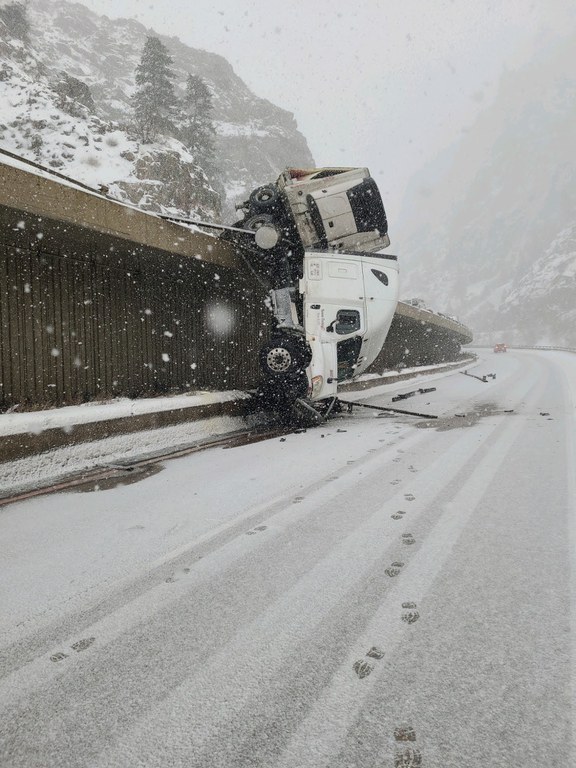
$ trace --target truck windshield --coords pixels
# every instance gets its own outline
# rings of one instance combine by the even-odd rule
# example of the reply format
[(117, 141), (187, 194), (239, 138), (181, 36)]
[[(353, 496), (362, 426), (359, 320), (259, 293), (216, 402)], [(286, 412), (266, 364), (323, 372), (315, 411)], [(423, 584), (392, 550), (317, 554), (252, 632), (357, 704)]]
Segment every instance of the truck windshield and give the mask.
[(362, 340), (360, 336), (356, 336), (338, 342), (337, 349), (338, 381), (340, 382), (351, 378), (354, 374), (360, 351), (362, 344)]

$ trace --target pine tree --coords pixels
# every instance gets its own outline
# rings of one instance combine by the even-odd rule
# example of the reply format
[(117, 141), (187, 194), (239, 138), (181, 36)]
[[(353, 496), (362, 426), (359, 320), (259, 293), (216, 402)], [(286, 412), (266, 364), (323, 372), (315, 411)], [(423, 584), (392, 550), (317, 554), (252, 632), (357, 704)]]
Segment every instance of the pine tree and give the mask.
[(27, 9), (25, 4), (21, 2), (13, 2), (1, 7), (0, 8), (0, 21), (4, 22), (10, 34), (26, 43), (29, 42), (30, 25), (27, 16)]
[(134, 112), (137, 130), (142, 141), (147, 142), (153, 141), (160, 132), (173, 132), (174, 128), (171, 118), (175, 117), (177, 101), (172, 81), (175, 76), (171, 69), (172, 61), (167, 49), (157, 37), (148, 37), (144, 47), (140, 63), (137, 67), (135, 79), (138, 89), (133, 97)]
[(212, 114), (213, 109), (211, 92), (201, 77), (189, 74), (186, 83), (186, 90), (184, 106), (185, 118), (182, 133), (183, 142), (194, 156), (197, 163), (212, 177), (215, 173), (215, 129)]

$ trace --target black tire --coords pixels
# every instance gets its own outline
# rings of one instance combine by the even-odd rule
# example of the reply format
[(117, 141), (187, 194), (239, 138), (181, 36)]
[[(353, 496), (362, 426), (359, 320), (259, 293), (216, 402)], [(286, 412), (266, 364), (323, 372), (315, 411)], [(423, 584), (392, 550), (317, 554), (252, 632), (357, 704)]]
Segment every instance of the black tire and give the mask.
[(279, 198), (279, 191), (272, 185), (265, 185), (258, 188), (251, 193), (249, 200), (250, 207), (255, 211), (260, 212), (267, 212), (274, 208)]
[(258, 230), (261, 226), (274, 226), (274, 220), (272, 216), (268, 214), (263, 213), (251, 217), (242, 223), (241, 226), (244, 229), (254, 231)]
[(265, 375), (272, 378), (289, 377), (304, 370), (309, 364), (311, 360), (311, 351), (304, 339), (294, 338), (287, 336), (281, 336), (273, 339), (261, 348), (259, 357), (261, 367)]

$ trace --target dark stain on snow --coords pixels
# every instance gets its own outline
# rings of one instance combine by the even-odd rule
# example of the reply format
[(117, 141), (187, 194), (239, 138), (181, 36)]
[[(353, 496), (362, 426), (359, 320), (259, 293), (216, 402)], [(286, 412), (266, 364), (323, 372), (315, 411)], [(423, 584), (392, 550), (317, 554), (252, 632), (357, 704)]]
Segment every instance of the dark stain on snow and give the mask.
[(88, 481), (84, 484), (78, 485), (64, 490), (64, 492), (73, 493), (85, 493), (109, 490), (121, 486), (133, 484), (159, 473), (164, 469), (164, 465), (156, 463), (147, 465), (143, 467), (127, 467), (126, 470), (119, 470), (115, 469), (111, 475), (102, 479)]
[(457, 413), (451, 416), (443, 417), (433, 420), (428, 420), (417, 422), (416, 427), (422, 429), (434, 428), (438, 431), (444, 431), (474, 426), (479, 422), (481, 418), (498, 415), (509, 415), (514, 413), (513, 409), (505, 409), (493, 402), (488, 402), (477, 405), (473, 411), (466, 413)]

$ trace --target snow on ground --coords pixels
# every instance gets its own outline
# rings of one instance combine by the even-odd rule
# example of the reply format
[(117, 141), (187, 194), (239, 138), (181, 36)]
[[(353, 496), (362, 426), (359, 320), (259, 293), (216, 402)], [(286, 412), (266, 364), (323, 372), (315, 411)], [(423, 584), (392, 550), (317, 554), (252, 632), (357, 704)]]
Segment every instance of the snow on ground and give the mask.
[[(69, 570), (71, 553), (79, 546), (77, 563), (83, 575), (73, 578), (76, 585), (90, 585), (97, 579), (119, 578), (137, 564), (160, 556), (185, 542), (257, 509), (274, 498), (295, 495), (319, 475), (329, 473), (331, 468), (356, 460), (401, 435), (413, 434), (414, 419), (407, 416), (378, 418), (373, 411), (357, 409), (352, 416), (344, 414), (323, 426), (298, 434), (228, 450), (214, 449), (164, 463), (160, 472), (131, 485), (85, 494), (57, 494), (16, 504), (0, 511), (4, 524), (11, 519), (20, 542), (9, 556), (19, 558), (19, 548), (36, 541), (41, 551), (37, 553), (42, 563), (42, 542), (49, 540), (59, 549), (51, 531), (71, 527), (62, 540), (63, 549), (50, 558)], [(27, 482), (56, 477), (84, 468), (117, 463), (165, 448), (172, 448), (243, 427), (241, 419), (219, 418), (116, 437), (52, 451), (46, 454), (2, 465), (4, 487), (24, 487)], [(436, 383), (437, 391), (415, 399), (409, 405), (439, 414), (451, 411), (464, 394), (488, 394), (492, 386), (455, 374), (431, 374), (418, 379), (419, 384)], [(346, 399), (365, 400), (382, 405), (390, 404), (391, 395), (410, 389), (410, 381), (349, 394)], [(500, 371), (515, 372), (518, 362), (513, 357), (497, 356)], [(105, 544), (90, 556), (93, 539), (104, 536)], [(493, 359), (486, 354), (486, 361), (479, 361), (486, 373), (493, 370)], [(20, 539), (20, 516), (25, 515), (27, 535)], [(55, 591), (57, 602), (66, 587), (63, 583)], [(134, 531), (138, 531), (138, 544), (134, 550)], [(30, 593), (31, 602), (36, 602), (33, 589)], [(76, 541), (78, 534), (84, 538), (83, 544)], [(97, 481), (89, 489), (100, 489)], [(5, 610), (17, 610), (5, 603)]]
[[(108, 466), (115, 463), (125, 463), (162, 451), (168, 451), (216, 436), (245, 429), (259, 422), (257, 416), (248, 421), (240, 417), (225, 416), (193, 421), (157, 429), (145, 430), (63, 447), (17, 460), (1, 463), (0, 493), (5, 494), (25, 491), (52, 481), (57, 482), (75, 473)], [(104, 403), (91, 403), (36, 412), (13, 413), (0, 415), (0, 442), (3, 436), (23, 434), (39, 434), (48, 429), (61, 429), (67, 433), (72, 432), (75, 426), (150, 413), (247, 399), (248, 394), (237, 391), (224, 392), (206, 392), (159, 398), (147, 398), (136, 400), (120, 399)], [(343, 399), (359, 400), (413, 388), (414, 383), (385, 384), (368, 391), (343, 393)], [(429, 373), (418, 377), (419, 386), (444, 375)], [(429, 366), (402, 371), (416, 373), (430, 371), (442, 366)]]
[[(477, 372), (498, 374), (485, 383), (456, 372), (435, 378), (436, 391), (413, 399), (445, 417), (431, 422), (359, 411), (307, 432), (232, 449), (214, 449), (168, 462), (156, 473), (129, 485), (48, 496), (12, 505), (0, 511), (0, 537), (4, 551), (0, 601), (3, 653), (0, 668), (0, 707), (7, 768), (149, 765), (280, 768), (346, 768), (350, 766), (418, 764), (438, 768), (573, 765), (575, 618), (573, 610), (574, 557), (575, 465), (576, 356), (562, 352), (514, 351), (503, 356), (481, 351)], [(389, 396), (371, 392), (362, 394), (374, 404), (386, 404)]]
[(97, 401), (76, 406), (71, 406), (34, 412), (10, 413), (0, 415), (0, 436), (24, 433), (38, 434), (48, 429), (60, 428), (66, 431), (76, 425), (172, 410), (191, 408), (219, 403), (238, 401), (249, 397), (245, 392), (238, 391), (210, 392), (206, 391), (167, 397), (147, 398), (136, 399), (120, 398), (105, 402)]

